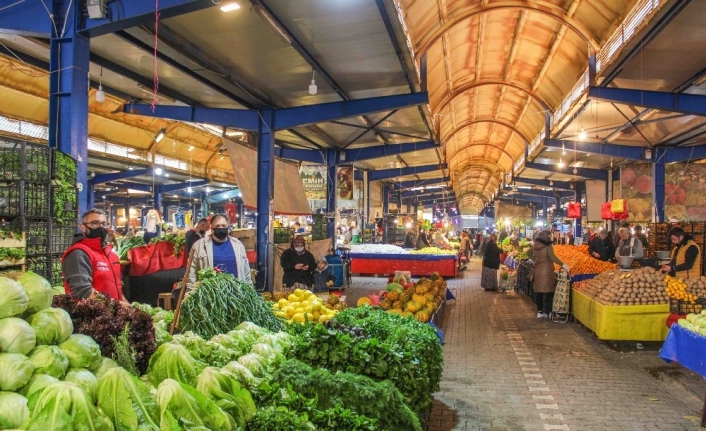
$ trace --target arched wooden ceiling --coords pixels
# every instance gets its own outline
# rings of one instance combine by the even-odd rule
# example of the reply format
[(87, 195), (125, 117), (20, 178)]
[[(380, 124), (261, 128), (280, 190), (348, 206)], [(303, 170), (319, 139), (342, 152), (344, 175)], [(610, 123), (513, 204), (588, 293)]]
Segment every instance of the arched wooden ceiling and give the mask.
[(427, 77), (430, 105), (435, 121), (434, 126), (440, 138), (452, 175), (454, 189), (460, 205), (479, 209), (490, 200), (500, 184), (503, 173), (510, 172), (515, 162), (523, 155), (528, 141), (542, 129), (546, 110), (552, 112), (577, 81), (587, 65), (589, 52), (598, 50), (619, 24), (622, 16), (635, 4), (635, 0), (443, 0), (436, 1), (398, 0), (397, 4), (416, 61), (420, 65), (422, 56), (426, 55)]

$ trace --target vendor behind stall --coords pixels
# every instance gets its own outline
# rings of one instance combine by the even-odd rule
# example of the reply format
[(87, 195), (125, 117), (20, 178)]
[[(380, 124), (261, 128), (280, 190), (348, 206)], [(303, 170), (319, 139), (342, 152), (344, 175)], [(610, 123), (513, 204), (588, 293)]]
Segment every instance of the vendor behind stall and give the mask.
[(640, 240), (634, 236), (630, 236), (630, 232), (628, 228), (622, 227), (618, 230), (619, 241), (618, 242), (618, 246), (615, 252), (615, 257), (624, 256), (631, 256), (637, 259), (642, 259), (644, 256), (644, 251), (643, 246)]
[(313, 274), (317, 264), (312, 253), (305, 249), (305, 239), (301, 236), (296, 236), (293, 240), (289, 249), (285, 250), (282, 255), (280, 262), (284, 273), (282, 283), (286, 286), (291, 287), (298, 283), (305, 288), (311, 288), (314, 282)]
[(615, 248), (613, 242), (609, 238), (607, 230), (601, 230), (599, 234), (595, 236), (589, 245), (589, 254), (593, 257), (599, 260), (605, 261), (609, 261), (614, 257), (615, 253)]
[(701, 252), (697, 244), (680, 227), (675, 227), (670, 232), (670, 236), (671, 242), (676, 246), (672, 250), (671, 256), (669, 264), (662, 266), (662, 271), (668, 272), (668, 274), (684, 280), (701, 277)]

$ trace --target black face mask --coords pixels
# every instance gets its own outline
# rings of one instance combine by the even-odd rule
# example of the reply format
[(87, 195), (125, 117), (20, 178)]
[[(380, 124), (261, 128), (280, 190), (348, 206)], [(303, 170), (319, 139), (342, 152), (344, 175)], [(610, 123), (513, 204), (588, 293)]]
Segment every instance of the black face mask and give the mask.
[(87, 227), (87, 231), (85, 234), (86, 238), (100, 238), (101, 242), (105, 242), (105, 238), (106, 238), (108, 233), (106, 228), (103, 227), (93, 228), (86, 226)]
[(228, 228), (213, 228), (213, 234), (216, 238), (220, 240), (224, 240), (228, 235)]

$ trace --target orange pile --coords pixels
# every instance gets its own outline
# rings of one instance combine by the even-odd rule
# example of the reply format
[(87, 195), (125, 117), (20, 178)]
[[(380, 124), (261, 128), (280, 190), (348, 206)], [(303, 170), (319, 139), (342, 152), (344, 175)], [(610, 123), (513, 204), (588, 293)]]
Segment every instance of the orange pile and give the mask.
[[(599, 274), (617, 268), (617, 264), (605, 261), (600, 261), (588, 255), (588, 245), (575, 246), (563, 245), (553, 245), (555, 255), (564, 263), (570, 266), (572, 275), (587, 274)], [(554, 267), (558, 270), (558, 265)]]

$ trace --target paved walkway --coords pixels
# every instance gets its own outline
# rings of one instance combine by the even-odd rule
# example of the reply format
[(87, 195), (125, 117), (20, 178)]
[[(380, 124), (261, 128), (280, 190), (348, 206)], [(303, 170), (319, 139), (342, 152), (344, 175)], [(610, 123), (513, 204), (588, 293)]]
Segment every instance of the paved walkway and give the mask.
[[(653, 378), (654, 369), (641, 366), (645, 361), (651, 365), (665, 365), (667, 372), (680, 373), (678, 365), (668, 366), (656, 357), (658, 352), (621, 353), (610, 349), (578, 324), (559, 324), (536, 318), (536, 308), (523, 294), (484, 292), (480, 287), (480, 264), (476, 259), (462, 277), (448, 282), (457, 299), (448, 304), (442, 325), (446, 335), (444, 348), (445, 362), (441, 390), (436, 396), (436, 405), (427, 423), (427, 431), (471, 430), (500, 431), (543, 430), (599, 431), (647, 430), (701, 430), (698, 426), (702, 398), (669, 377)], [(360, 290), (383, 286), (384, 279), (355, 278)], [(697, 386), (706, 390), (703, 379)]]

